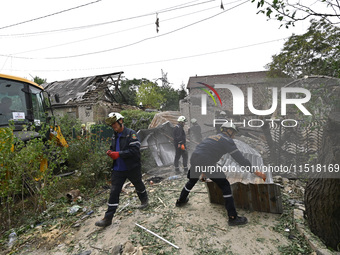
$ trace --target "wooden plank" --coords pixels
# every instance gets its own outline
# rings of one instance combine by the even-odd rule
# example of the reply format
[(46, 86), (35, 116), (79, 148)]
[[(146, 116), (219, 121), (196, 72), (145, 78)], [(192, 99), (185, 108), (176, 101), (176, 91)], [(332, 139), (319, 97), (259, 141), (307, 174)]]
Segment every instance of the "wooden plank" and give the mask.
[[(280, 187), (276, 184), (268, 184), (264, 183), (258, 184), (254, 184), (252, 183), (246, 184), (239, 182), (234, 182), (231, 186), (236, 207), (247, 210), (254, 211), (274, 213), (282, 213), (282, 203), (281, 192)], [(211, 203), (224, 204), (223, 194), (219, 187), (212, 181), (206, 181), (206, 187), (208, 191), (209, 199)]]
[(256, 185), (258, 189), (259, 193), (259, 197), (261, 208), (260, 212), (261, 211), (271, 212), (270, 205), (269, 201), (270, 201), (269, 189), (269, 185)]
[(281, 213), (283, 212), (282, 201), (281, 190), (280, 186), (276, 185), (274, 187), (274, 185), (270, 187), (274, 190), (273, 191), (271, 194), (273, 194), (270, 200), (271, 200), (272, 204), (271, 205), (272, 211), (275, 211)]
[(222, 204), (224, 204), (223, 195), (221, 189), (215, 183), (210, 180), (207, 180), (206, 183), (205, 182), (208, 191), (209, 199), (211, 203)]

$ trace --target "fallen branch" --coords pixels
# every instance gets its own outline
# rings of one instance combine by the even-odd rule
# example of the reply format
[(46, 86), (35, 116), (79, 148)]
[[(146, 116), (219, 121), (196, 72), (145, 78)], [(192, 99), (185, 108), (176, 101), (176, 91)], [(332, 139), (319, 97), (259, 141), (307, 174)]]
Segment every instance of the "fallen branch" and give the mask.
[(157, 247), (161, 247), (163, 245), (159, 244), (157, 245), (152, 245), (146, 246), (142, 246), (142, 249), (145, 249)]
[(72, 175), (76, 172), (74, 171), (66, 173), (65, 173), (54, 176), (57, 177), (63, 177), (67, 176)]
[[(203, 191), (192, 191), (189, 193), (207, 193), (209, 192)], [(173, 189), (168, 189), (168, 191), (181, 192), (181, 190)]]
[(216, 226), (214, 226), (214, 227), (223, 231), (227, 232), (227, 230)]
[(117, 213), (119, 213), (127, 207), (130, 203), (129, 201), (128, 203), (121, 208)]
[(177, 249), (179, 249), (179, 247), (173, 244), (167, 240), (153, 232), (140, 225), (136, 223), (134, 224), (146, 231), (157, 237), (165, 242), (169, 244)]
[(102, 248), (96, 247), (92, 245), (90, 245), (91, 248), (96, 249), (103, 252), (108, 252), (110, 251)]
[(166, 207), (165, 203), (160, 199), (162, 198), (157, 197), (164, 206), (165, 207)]

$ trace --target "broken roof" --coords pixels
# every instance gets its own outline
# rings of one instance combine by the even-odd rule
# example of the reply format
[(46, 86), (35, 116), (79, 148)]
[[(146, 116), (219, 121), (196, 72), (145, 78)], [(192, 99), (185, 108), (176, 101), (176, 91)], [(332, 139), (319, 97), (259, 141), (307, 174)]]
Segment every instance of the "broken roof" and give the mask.
[(214, 75), (200, 76), (196, 76), (190, 77), (188, 82), (187, 89), (198, 87), (203, 87), (197, 82), (203, 82), (209, 84), (225, 84), (225, 83), (238, 85), (255, 84), (268, 84), (269, 81), (272, 82), (275, 80), (275, 82), (283, 82), (284, 84), (292, 80), (289, 78), (271, 78), (267, 77), (268, 71), (259, 71), (257, 72), (250, 72), (236, 73), (226, 74)]
[(99, 100), (102, 100), (110, 102), (114, 102), (115, 100), (110, 90), (113, 86), (118, 90), (118, 84), (120, 77), (123, 72), (118, 72), (114, 73), (106, 74), (101, 75), (72, 79), (61, 81), (57, 81), (50, 83), (46, 83), (42, 85), (48, 93), (49, 92), (53, 97), (58, 94), (60, 99), (60, 103), (52, 102), (55, 105), (59, 105), (76, 103), (83, 102), (95, 102)]

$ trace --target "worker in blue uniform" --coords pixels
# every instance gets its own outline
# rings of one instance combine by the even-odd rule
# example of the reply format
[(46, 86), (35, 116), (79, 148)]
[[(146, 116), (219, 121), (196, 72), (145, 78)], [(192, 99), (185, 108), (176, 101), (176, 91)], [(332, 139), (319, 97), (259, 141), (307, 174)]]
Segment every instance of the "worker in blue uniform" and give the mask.
[(199, 145), (197, 145), (190, 159), (190, 169), (187, 174), (188, 180), (181, 192), (179, 199), (176, 202), (176, 206), (179, 207), (185, 205), (189, 200), (188, 195), (199, 179), (200, 176), (211, 179), (214, 182), (220, 187), (222, 191), (226, 209), (228, 213), (229, 219), (228, 224), (231, 226), (246, 224), (248, 221), (246, 217), (238, 216), (235, 206), (230, 184), (225, 175), (222, 171), (218, 172), (206, 171), (208, 169), (215, 169), (216, 164), (224, 154), (229, 153), (238, 164), (251, 170), (251, 164), (249, 160), (244, 157), (237, 147), (233, 140), (234, 136), (238, 131), (234, 124), (227, 122), (221, 126), (219, 134), (210, 136), (202, 141)]
[(108, 118), (105, 119), (106, 124), (112, 127), (114, 131), (110, 148), (107, 152), (107, 155), (113, 159), (113, 166), (111, 176), (111, 190), (108, 204), (108, 208), (103, 219), (95, 223), (96, 226), (105, 227), (112, 224), (112, 220), (119, 204), (119, 197), (124, 183), (128, 178), (134, 186), (141, 203), (137, 208), (142, 209), (148, 207), (148, 196), (145, 185), (142, 180), (141, 167), (140, 142), (135, 131), (124, 126), (123, 121), (124, 117), (119, 113), (114, 112), (109, 114)]
[(175, 171), (178, 172), (180, 171), (179, 166), (179, 160), (182, 156), (184, 171), (185, 172), (189, 171), (188, 170), (187, 165), (188, 159), (188, 155), (186, 143), (186, 135), (184, 129), (185, 122), (187, 121), (185, 117), (186, 116), (179, 116), (177, 122), (178, 120), (178, 124), (174, 127), (173, 135), (175, 151), (175, 156), (174, 161)]

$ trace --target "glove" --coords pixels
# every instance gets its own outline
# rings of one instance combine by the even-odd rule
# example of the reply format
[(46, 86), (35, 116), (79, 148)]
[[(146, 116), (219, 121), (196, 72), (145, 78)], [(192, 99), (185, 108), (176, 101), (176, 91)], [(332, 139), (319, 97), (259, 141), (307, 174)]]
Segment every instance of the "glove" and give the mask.
[(113, 160), (117, 160), (115, 159), (119, 158), (119, 152), (109, 150), (106, 152), (108, 156), (110, 156)]
[(183, 150), (185, 150), (185, 145), (183, 143), (180, 148)]
[(264, 173), (256, 171), (257, 172), (254, 172), (255, 175), (263, 179), (264, 182), (266, 179), (266, 175)]
[(207, 178), (205, 174), (203, 172), (200, 177), (200, 181), (202, 182), (206, 182)]

